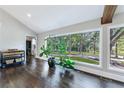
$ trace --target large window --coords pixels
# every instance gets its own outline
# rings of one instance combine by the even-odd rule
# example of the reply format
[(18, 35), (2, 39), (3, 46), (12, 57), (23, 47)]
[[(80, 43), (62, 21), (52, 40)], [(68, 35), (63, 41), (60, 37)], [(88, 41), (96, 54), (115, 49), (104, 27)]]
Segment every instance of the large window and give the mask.
[(118, 28), (114, 28), (110, 29), (110, 67), (114, 68), (117, 69), (115, 68), (122, 69), (124, 70), (124, 27), (116, 27)]
[(68, 56), (73, 60), (76, 62), (85, 63), (97, 65), (99, 65), (99, 48), (100, 32), (98, 31), (92, 31), (94, 32), (89, 32), (81, 33), (66, 35), (55, 37), (49, 37), (49, 39), (47, 39), (47, 46), (51, 46), (52, 50), (52, 54), (57, 57), (58, 55), (59, 57), (58, 53), (59, 49), (58, 51), (58, 47), (60, 47), (60, 44), (65, 45), (66, 51), (67, 56)]

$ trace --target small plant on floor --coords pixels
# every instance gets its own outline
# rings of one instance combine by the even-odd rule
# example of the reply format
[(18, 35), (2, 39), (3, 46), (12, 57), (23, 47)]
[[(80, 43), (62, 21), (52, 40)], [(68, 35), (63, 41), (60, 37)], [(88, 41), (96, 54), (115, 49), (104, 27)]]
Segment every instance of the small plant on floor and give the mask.
[[(70, 58), (64, 58), (64, 56), (63, 57), (60, 57), (60, 65), (67, 68), (74, 69), (74, 62)], [(64, 58), (64, 59), (63, 58)]]

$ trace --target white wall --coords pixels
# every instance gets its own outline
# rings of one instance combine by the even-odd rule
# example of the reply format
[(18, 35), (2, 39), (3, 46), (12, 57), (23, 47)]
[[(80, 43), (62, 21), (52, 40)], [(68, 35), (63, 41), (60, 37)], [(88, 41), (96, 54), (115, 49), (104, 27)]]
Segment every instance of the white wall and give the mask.
[(36, 37), (36, 34), (31, 30), (21, 23), (4, 11), (0, 9), (0, 50), (13, 49), (13, 48), (25, 50), (26, 48), (26, 36), (31, 36)]
[(101, 25), (100, 19), (98, 19), (90, 21), (83, 23), (81, 23), (69, 26), (62, 28), (47, 32), (42, 33), (38, 35), (38, 56), (40, 52), (40, 48), (44, 43), (45, 36), (46, 37), (50, 35), (60, 35), (70, 33), (82, 31), (94, 29), (100, 28), (102, 29), (101, 32), (101, 49), (100, 47), (101, 51), (101, 63), (102, 63), (101, 67), (97, 67), (88, 65), (78, 64), (77, 63), (76, 68), (87, 72), (96, 74), (102, 76), (110, 78), (124, 82), (124, 71), (121, 72), (117, 71), (111, 70), (108, 68), (109, 60), (109, 42), (108, 27), (111, 26), (117, 25), (124, 24), (124, 13), (122, 14), (121, 14), (114, 16), (113, 21), (113, 23), (105, 25)]

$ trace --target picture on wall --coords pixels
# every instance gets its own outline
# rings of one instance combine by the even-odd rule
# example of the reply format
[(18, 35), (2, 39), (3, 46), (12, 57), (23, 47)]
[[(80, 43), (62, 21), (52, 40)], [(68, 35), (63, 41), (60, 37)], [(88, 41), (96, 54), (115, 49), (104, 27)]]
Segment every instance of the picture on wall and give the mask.
[(61, 47), (60, 45), (66, 46), (64, 48), (66, 49), (66, 53), (68, 57), (76, 62), (85, 63), (90, 64), (99, 65), (99, 51), (100, 53), (99, 49), (100, 45), (99, 47), (100, 35), (100, 31), (91, 31), (93, 32), (88, 32), (82, 33), (72, 34), (60, 36), (54, 37), (48, 37), (51, 39), (47, 39), (47, 46), (50, 46), (52, 49), (52, 55), (56, 56), (57, 57), (59, 56), (58, 51), (59, 53), (59, 47)]
[(110, 67), (114, 68), (123, 69), (124, 71), (124, 27), (116, 27), (118, 28), (114, 28), (110, 29)]

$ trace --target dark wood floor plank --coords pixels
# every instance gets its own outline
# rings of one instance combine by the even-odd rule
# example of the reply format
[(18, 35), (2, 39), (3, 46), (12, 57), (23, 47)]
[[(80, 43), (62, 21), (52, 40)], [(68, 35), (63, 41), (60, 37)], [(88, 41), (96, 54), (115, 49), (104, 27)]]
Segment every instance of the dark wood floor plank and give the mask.
[(57, 67), (53, 69), (49, 68), (47, 62), (46, 62), (42, 60), (36, 59), (32, 59), (23, 65), (19, 66), (15, 66), (6, 68), (4, 69), (0, 69), (0, 87), (3, 88), (124, 88), (124, 83), (119, 82), (107, 79), (103, 79), (97, 76), (90, 74), (79, 71), (72, 70), (69, 72), (65, 70), (61, 67), (59, 66), (55, 66)]

